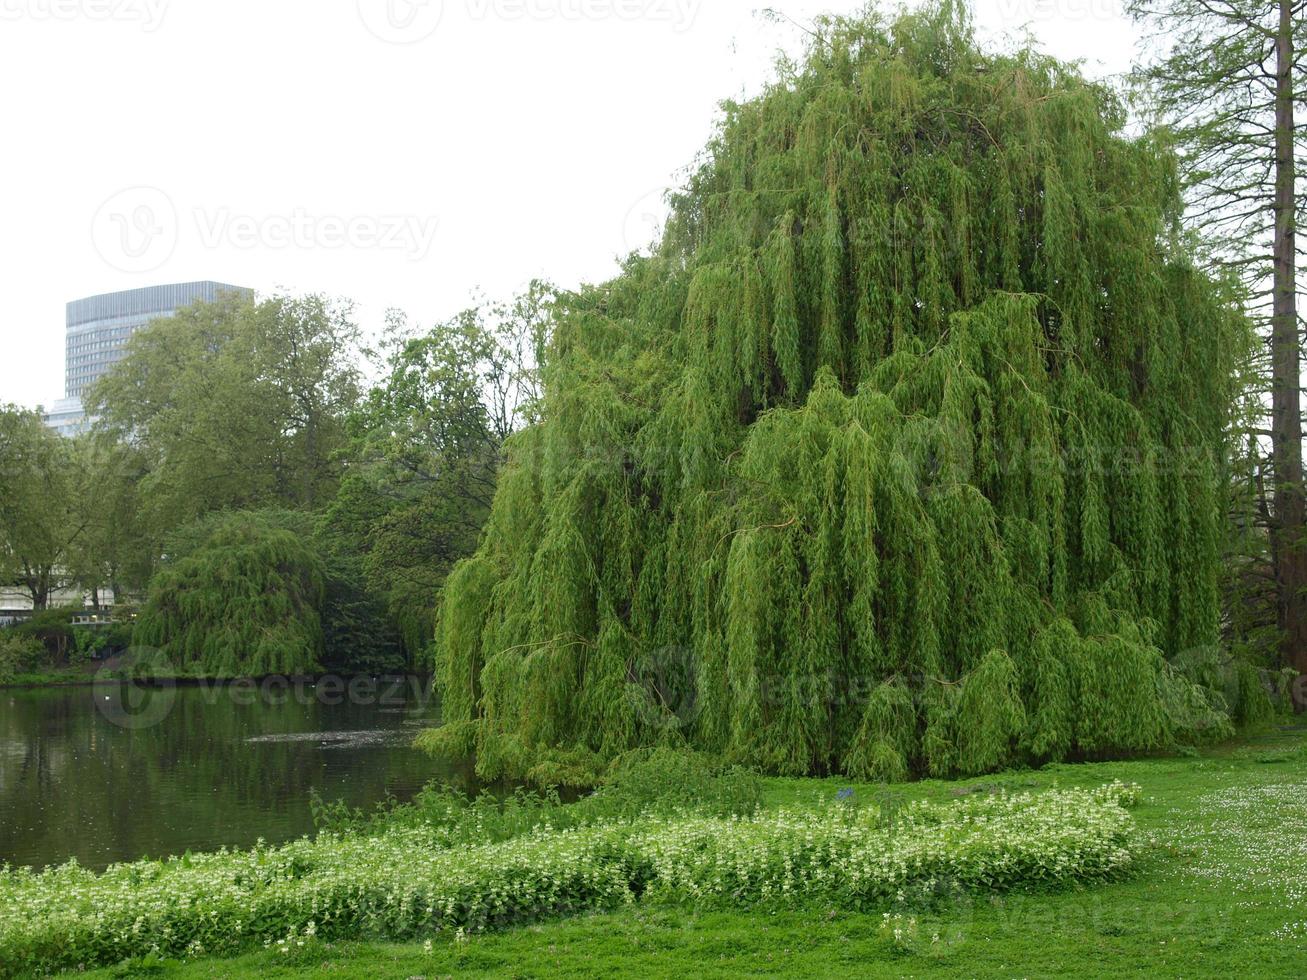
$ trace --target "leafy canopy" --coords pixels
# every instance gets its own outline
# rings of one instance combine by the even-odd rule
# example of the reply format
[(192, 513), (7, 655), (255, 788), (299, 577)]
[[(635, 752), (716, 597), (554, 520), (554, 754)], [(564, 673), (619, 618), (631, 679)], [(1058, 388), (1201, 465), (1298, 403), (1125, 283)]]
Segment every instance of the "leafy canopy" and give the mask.
[(269, 514), (235, 513), (215, 516), (198, 526), (198, 539), (187, 553), (165, 564), (151, 582), (148, 599), (139, 616), (132, 640), (139, 646), (158, 648), (178, 674), (208, 677), (249, 677), (320, 673), (324, 654), (322, 612), (325, 600), (326, 573), (320, 557), (304, 537), (279, 525)]
[(316, 296), (297, 298), (280, 296), (257, 303), (231, 295), (211, 304), (198, 303), (152, 323), (130, 339), (126, 356), (88, 395), (88, 407), (109, 435), (138, 446), (146, 469), (141, 485), (147, 525), (161, 535), (213, 510), (276, 506), (313, 510), (330, 500), (340, 478), (338, 452), (345, 442), (344, 417), (358, 400), (357, 333), (349, 310)]
[(75, 567), (83, 551), (92, 509), (90, 475), (78, 446), (59, 437), (43, 423), (41, 414), (11, 405), (0, 405), (0, 581), (7, 585), (16, 583), (39, 610), (45, 608), (55, 592), (76, 582)]
[(1175, 223), (1181, 210), (1174, 157), (1158, 139), (1126, 136), (1119, 100), (1069, 67), (1030, 51), (1006, 57), (978, 51), (962, 5), (945, 1), (911, 15), (824, 21), (802, 64), (788, 66), (759, 99), (727, 105), (719, 130), (681, 194), (655, 255), (631, 258), (616, 280), (562, 299), (544, 376), (543, 422), (514, 438), (479, 552), (452, 572), (444, 592), (437, 657), (447, 727), (423, 740), (433, 751), (475, 750), (480, 773), (571, 783), (634, 746), (683, 743), (779, 773), (838, 771), (868, 777), (981, 772), (1024, 759), (1130, 752), (1213, 733), (1227, 725), (1220, 700), (1167, 660), (1217, 640), (1217, 496), (1233, 389), (1231, 368), (1249, 341), (1226, 288), (1197, 271)]
[(427, 654), (433, 632), (433, 596), (454, 564), (474, 551), (492, 502), (505, 439), (538, 413), (539, 371), (549, 330), (554, 289), (536, 281), (510, 303), (477, 305), (424, 332), (414, 333), (402, 317), (393, 316), (384, 349), (384, 375), (349, 417), (351, 462), (326, 517), (341, 552), (355, 554), (371, 589), (384, 599), (411, 652)]

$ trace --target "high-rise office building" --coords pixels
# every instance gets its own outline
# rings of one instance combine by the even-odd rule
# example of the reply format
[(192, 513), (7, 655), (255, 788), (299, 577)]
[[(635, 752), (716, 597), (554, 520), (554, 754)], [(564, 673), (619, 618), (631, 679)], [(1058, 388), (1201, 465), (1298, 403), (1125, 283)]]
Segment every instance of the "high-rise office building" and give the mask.
[(197, 301), (214, 302), (222, 295), (233, 294), (253, 298), (253, 289), (221, 283), (205, 281), (155, 286), (94, 296), (68, 302), (66, 314), (66, 356), (65, 397), (57, 401), (46, 416), (46, 423), (64, 435), (71, 436), (85, 430), (91, 422), (84, 414), (81, 400), (86, 390), (124, 356), (127, 341), (134, 332), (152, 320), (168, 316)]

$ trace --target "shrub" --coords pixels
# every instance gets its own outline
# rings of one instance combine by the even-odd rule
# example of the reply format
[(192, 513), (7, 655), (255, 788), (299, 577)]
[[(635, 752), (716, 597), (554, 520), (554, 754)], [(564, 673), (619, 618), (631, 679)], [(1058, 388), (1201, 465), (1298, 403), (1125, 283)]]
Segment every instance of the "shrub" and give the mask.
[(37, 611), (27, 620), (13, 628), (17, 634), (38, 641), (44, 649), (38, 666), (53, 666), (67, 663), (71, 652), (75, 649), (75, 638), (71, 623), (74, 613), (79, 611), (73, 607), (57, 607)]
[(0, 683), (7, 683), (19, 674), (36, 670), (46, 651), (39, 640), (10, 628), (0, 629)]
[(607, 780), (584, 804), (603, 810), (608, 815), (635, 816), (647, 811), (666, 812), (683, 808), (718, 816), (749, 815), (761, 805), (762, 786), (758, 775), (744, 768), (723, 766), (711, 757), (700, 753), (660, 747), (629, 752), (617, 759)]
[(130, 623), (121, 622), (102, 626), (74, 626), (71, 631), (74, 654), (75, 659), (80, 662), (115, 655), (123, 652), (130, 647), (133, 628)]
[(716, 816), (751, 816), (761, 804), (761, 779), (749, 770), (725, 766), (699, 753), (662, 749), (633, 751), (616, 762), (606, 782), (594, 792), (565, 805), (556, 788), (539, 791), (521, 788), (504, 797), (486, 791), (473, 798), (446, 784), (431, 783), (409, 803), (386, 802), (371, 814), (338, 803), (325, 803), (314, 794), (311, 802), (316, 826), (320, 831), (380, 832), (393, 827), (425, 827), (435, 832), (443, 846), (503, 840), (540, 828), (560, 830), (593, 825), (603, 821), (631, 821), (655, 815), (669, 816), (689, 811)]
[(838, 907), (861, 910), (878, 907), (902, 891), (941, 881), (970, 892), (1108, 878), (1122, 872), (1131, 862), (1130, 838), (1133, 824), (1114, 790), (1103, 794), (1071, 789), (1038, 795), (976, 795), (949, 805), (915, 803), (901, 809), (888, 821), (878, 807), (827, 806), (807, 809), (787, 809), (745, 820), (690, 817), (667, 827), (640, 828), (627, 845), (650, 864), (649, 895), (672, 899), (712, 899), (745, 905), (794, 904), (817, 898)]

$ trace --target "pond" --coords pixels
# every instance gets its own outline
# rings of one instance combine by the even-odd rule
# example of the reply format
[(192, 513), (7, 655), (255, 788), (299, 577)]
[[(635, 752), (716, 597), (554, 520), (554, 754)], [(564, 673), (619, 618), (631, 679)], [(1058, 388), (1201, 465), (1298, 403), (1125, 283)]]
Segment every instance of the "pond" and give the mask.
[(469, 773), (444, 768), (411, 747), (413, 735), (436, 722), (438, 713), (428, 682), (415, 678), (333, 680), (291, 680), (157, 687), (118, 683), (37, 690), (0, 690), (0, 864), (46, 866), (70, 859), (97, 870), (116, 862), (231, 846), (246, 847), (261, 839), (277, 844), (313, 831), (309, 791), (367, 809), (388, 796), (406, 800), (432, 778), (444, 777), (467, 785)]

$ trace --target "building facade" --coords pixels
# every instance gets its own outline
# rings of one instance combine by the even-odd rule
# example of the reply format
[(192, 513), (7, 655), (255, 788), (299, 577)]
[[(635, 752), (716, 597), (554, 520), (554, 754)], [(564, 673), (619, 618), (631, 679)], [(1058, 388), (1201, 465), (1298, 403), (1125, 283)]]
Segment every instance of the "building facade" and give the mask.
[(72, 438), (88, 430), (91, 424), (85, 415), (81, 400), (77, 398), (63, 398), (55, 401), (44, 417), (45, 424), (63, 437)]
[[(74, 616), (74, 622), (87, 623), (107, 621), (116, 603), (116, 598), (112, 589), (105, 587), (93, 593), (71, 584), (63, 584), (49, 595), (47, 608), (73, 608), (81, 611)], [(31, 596), (25, 591), (10, 585), (0, 585), (0, 627), (21, 623), (32, 616), (35, 610)]]
[(228, 293), (252, 299), (254, 290), (223, 283), (204, 281), (147, 287), (89, 297), (69, 302), (66, 309), (66, 354), (65, 395), (46, 416), (46, 423), (63, 435), (72, 436), (88, 428), (91, 422), (82, 411), (82, 399), (88, 388), (107, 373), (125, 354), (125, 347), (132, 334), (152, 320), (173, 315), (178, 310), (198, 301), (214, 302)]

